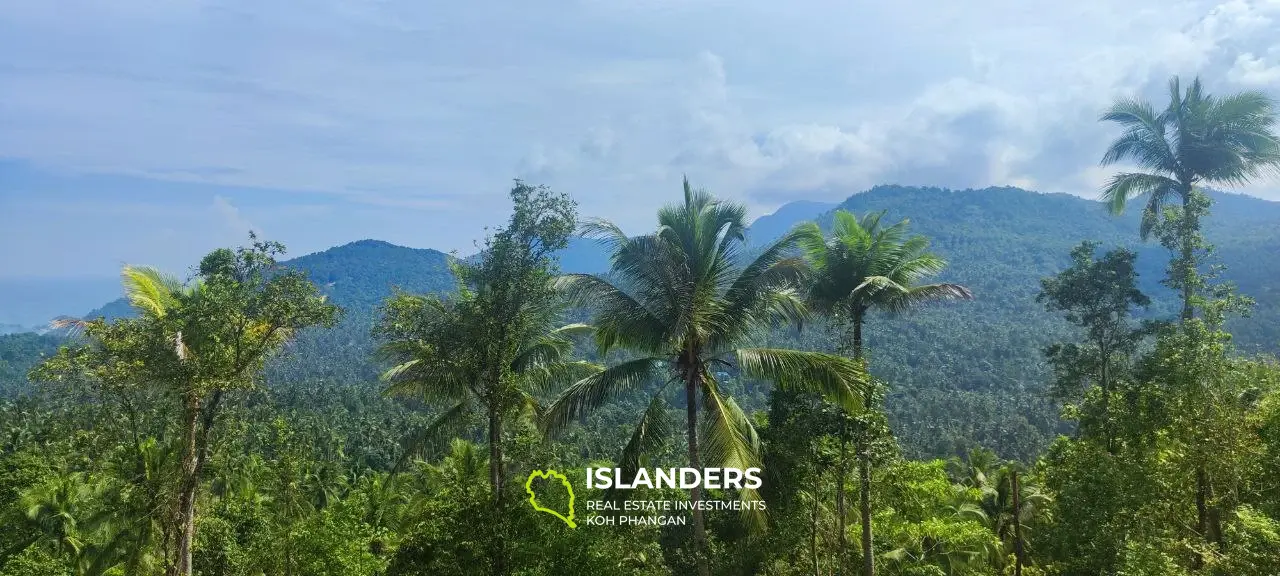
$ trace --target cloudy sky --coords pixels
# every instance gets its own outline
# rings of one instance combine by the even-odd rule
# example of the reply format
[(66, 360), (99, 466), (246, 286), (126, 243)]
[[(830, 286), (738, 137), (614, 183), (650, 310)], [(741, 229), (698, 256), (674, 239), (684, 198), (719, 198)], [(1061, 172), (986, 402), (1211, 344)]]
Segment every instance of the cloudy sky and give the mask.
[[(1214, 92), (1257, 88), (1280, 96), (1280, 0), (1184, 1), (866, 0), (586, 0), (427, 2), (419, 0), (117, 0), (113, 2), (0, 0), (0, 278), (112, 275), (124, 261), (184, 269), (211, 247), (237, 243), (250, 228), (287, 243), (295, 255), (370, 236), (414, 247), (469, 250), (485, 224), (501, 223), (511, 179), (519, 177), (572, 193), (588, 215), (611, 217), (630, 230), (645, 229), (657, 204), (676, 198), (681, 174), (762, 214), (791, 199), (835, 200), (878, 183), (972, 187), (1005, 184), (1093, 197), (1106, 173), (1096, 165), (1112, 129), (1095, 121), (1100, 110), (1118, 95), (1160, 96), (1170, 74), (1201, 74)], [(1280, 200), (1280, 185), (1272, 181), (1245, 191)]]

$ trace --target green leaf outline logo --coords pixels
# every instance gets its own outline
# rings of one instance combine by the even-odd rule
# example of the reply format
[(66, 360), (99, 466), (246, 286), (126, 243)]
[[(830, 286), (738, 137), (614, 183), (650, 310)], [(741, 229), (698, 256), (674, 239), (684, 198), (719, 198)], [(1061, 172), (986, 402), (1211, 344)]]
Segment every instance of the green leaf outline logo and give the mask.
[[(573, 520), (575, 516), (575, 494), (571, 484), (566, 476), (552, 469), (545, 470), (535, 470), (530, 473), (525, 484), (525, 489), (529, 496), (529, 502), (536, 511), (543, 512), (554, 516), (562, 520), (571, 528), (576, 528), (577, 524)], [(532, 488), (532, 483), (535, 478), (549, 479), (558, 478), (569, 494), (569, 512), (567, 517), (562, 515), (558, 511), (540, 506), (537, 502), (535, 493)]]

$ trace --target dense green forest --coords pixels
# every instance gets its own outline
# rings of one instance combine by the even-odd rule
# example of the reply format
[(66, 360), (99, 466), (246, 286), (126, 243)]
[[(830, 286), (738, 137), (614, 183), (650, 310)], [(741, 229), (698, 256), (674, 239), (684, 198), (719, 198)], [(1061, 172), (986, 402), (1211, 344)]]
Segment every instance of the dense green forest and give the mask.
[[(748, 227), (744, 207), (688, 185), (658, 212), (653, 232), (630, 237), (606, 221), (581, 218), (570, 196), (518, 182), (511, 192), (512, 217), (467, 259), (366, 240), (285, 261), (281, 244), (259, 240), (210, 253), (187, 276), (128, 266), (122, 273), (125, 297), (82, 318), (62, 318), (50, 333), (0, 335), (0, 516), (0, 575), (545, 574), (1225, 575), (1280, 575), (1280, 366), (1273, 357), (1280, 345), (1280, 206), (1217, 191), (1275, 171), (1280, 165), (1274, 105), (1253, 92), (1216, 98), (1175, 80), (1167, 108), (1121, 100), (1103, 117), (1123, 129), (1103, 160), (1137, 167), (1114, 176), (1099, 202), (1008, 188), (958, 191), (883, 186), (852, 196), (840, 205), (796, 204)], [(567, 474), (586, 518), (585, 501), (648, 500), (765, 502), (764, 508), (694, 510), (676, 525), (569, 526), (528, 506), (524, 478), (548, 467)], [(761, 468), (761, 488), (588, 490), (586, 467), (616, 467), (626, 474), (657, 467)]]

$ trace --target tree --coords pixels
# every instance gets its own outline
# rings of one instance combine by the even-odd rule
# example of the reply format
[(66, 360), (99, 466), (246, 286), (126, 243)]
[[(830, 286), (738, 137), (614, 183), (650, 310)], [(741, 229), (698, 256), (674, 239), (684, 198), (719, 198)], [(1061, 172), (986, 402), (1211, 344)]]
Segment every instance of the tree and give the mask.
[(1130, 319), (1133, 309), (1149, 307), (1150, 299), (1137, 288), (1136, 254), (1126, 249), (1108, 251), (1101, 259), (1094, 259), (1098, 243), (1085, 241), (1071, 251), (1072, 265), (1052, 277), (1043, 279), (1037, 300), (1049, 310), (1062, 312), (1066, 320), (1084, 329), (1086, 344), (1054, 344), (1044, 351), (1056, 374), (1055, 393), (1059, 398), (1078, 401), (1091, 386), (1097, 386), (1099, 401), (1096, 414), (1086, 408), (1081, 426), (1084, 434), (1100, 433), (1107, 450), (1114, 451), (1114, 437), (1110, 404), (1116, 380), (1125, 376), (1130, 368), (1129, 363), (1138, 345), (1150, 331), (1147, 327), (1134, 327)]
[[(866, 364), (863, 349), (863, 330), (868, 314), (875, 310), (897, 314), (928, 302), (952, 299), (971, 299), (972, 295), (966, 287), (953, 283), (919, 284), (924, 280), (939, 273), (946, 265), (945, 260), (927, 251), (929, 242), (923, 235), (907, 235), (908, 223), (905, 219), (892, 226), (881, 227), (883, 212), (867, 214), (860, 219), (848, 211), (835, 211), (832, 236), (826, 238), (816, 223), (807, 223), (797, 228), (797, 238), (813, 268), (813, 275), (807, 295), (811, 307), (829, 314), (850, 332), (843, 346), (856, 362)], [(874, 573), (870, 504), (871, 458), (869, 442), (863, 437), (858, 446), (860, 489), (860, 514), (862, 531), (863, 575), (870, 576)], [(844, 489), (843, 484), (847, 468), (846, 441), (842, 433), (838, 475), (837, 499), (840, 565), (843, 569), (846, 550)], [(869, 407), (872, 403), (870, 388), (862, 403)]]
[(1199, 186), (1242, 186), (1259, 176), (1280, 171), (1280, 141), (1273, 129), (1277, 119), (1274, 102), (1261, 92), (1247, 91), (1224, 97), (1215, 97), (1205, 92), (1197, 77), (1184, 91), (1176, 75), (1169, 82), (1170, 102), (1164, 110), (1157, 113), (1151, 104), (1134, 99), (1119, 99), (1100, 119), (1120, 124), (1126, 130), (1107, 150), (1102, 160), (1104, 166), (1126, 161), (1134, 162), (1141, 171), (1114, 175), (1101, 194), (1113, 213), (1120, 214), (1129, 201), (1145, 195), (1148, 199), (1143, 212), (1141, 235), (1146, 240), (1163, 216), (1163, 207), (1172, 202), (1179, 202), (1183, 210), (1173, 245), (1177, 255), (1170, 266), (1168, 284), (1181, 292), (1183, 322), (1193, 317), (1201, 282), (1197, 270), (1201, 213), (1195, 210), (1196, 199), (1203, 194)]
[[(793, 233), (764, 248), (754, 259), (744, 263), (745, 208), (691, 188), (686, 178), (683, 202), (659, 209), (657, 231), (630, 239), (617, 226), (605, 221), (592, 222), (585, 229), (612, 245), (612, 265), (609, 277), (575, 274), (564, 277), (561, 285), (573, 300), (593, 308), (597, 344), (602, 354), (618, 346), (639, 355), (571, 385), (551, 406), (546, 419), (549, 430), (559, 430), (617, 395), (660, 379), (621, 457), (624, 469), (635, 469), (640, 455), (662, 440), (667, 429), (665, 392), (673, 382), (684, 389), (688, 465), (697, 468), (705, 461), (718, 466), (744, 468), (758, 465), (758, 437), (753, 425), (733, 399), (721, 391), (713, 365), (739, 369), (745, 377), (773, 381), (780, 389), (803, 389), (822, 393), (852, 411), (861, 409), (860, 398), (868, 384), (864, 373), (856, 363), (832, 354), (781, 349), (739, 347), (744, 341), (780, 320), (800, 322), (807, 316), (799, 288), (805, 262), (790, 254), (800, 236)], [(705, 522), (700, 508), (692, 510), (699, 574), (707, 575)], [(752, 527), (762, 528), (762, 518), (755, 514), (745, 516)], [(701, 487), (693, 487), (689, 497), (696, 502), (702, 498)], [(756, 499), (755, 490), (742, 490), (740, 498)], [(700, 402), (706, 425), (699, 427)]]
[(1027, 480), (1027, 476), (1019, 463), (1009, 462), (1000, 467), (992, 483), (980, 487), (983, 495), (982, 507), (990, 528), (1014, 556), (1014, 576), (1021, 576), (1023, 567), (1026, 563), (1027, 549), (1027, 532), (1034, 521), (1046, 519), (1047, 506), (1053, 499), (1036, 484)]
[[(576, 224), (576, 206), (567, 196), (517, 181), (511, 193), (514, 209), (508, 225), (489, 238), (476, 262), (454, 262), (459, 291), (449, 297), (399, 294), (387, 302), (377, 331), (384, 341), (381, 352), (398, 364), (384, 373), (390, 394), (447, 402), (451, 406), (431, 424), (419, 431), (409, 445), (409, 455), (439, 446), (463, 426), (473, 407), (482, 406), (487, 423), (489, 476), (493, 507), (501, 512), (506, 475), (502, 448), (504, 423), (517, 411), (542, 412), (534, 394), (562, 382), (570, 382), (599, 370), (593, 364), (571, 360), (574, 336), (591, 330), (581, 323), (555, 327), (562, 315), (562, 301), (553, 284), (555, 276), (554, 252), (564, 247)], [(503, 539), (495, 537), (492, 558), (494, 574), (505, 574)]]
[[(1207, 245), (1200, 232), (1200, 219), (1207, 213), (1209, 201), (1199, 186), (1242, 186), (1257, 177), (1280, 172), (1280, 139), (1273, 130), (1278, 118), (1274, 102), (1261, 92), (1247, 91), (1219, 98), (1206, 93), (1197, 77), (1184, 91), (1176, 75), (1169, 83), (1170, 102), (1159, 114), (1149, 103), (1127, 98), (1117, 101), (1100, 119), (1120, 124), (1126, 130), (1107, 150), (1102, 160), (1103, 166), (1123, 161), (1133, 161), (1141, 171), (1116, 174), (1101, 193), (1113, 213), (1121, 213), (1130, 199), (1147, 195), (1140, 232), (1144, 240), (1155, 230), (1164, 246), (1174, 252), (1165, 283), (1182, 294), (1181, 322), (1185, 325), (1195, 317), (1196, 307), (1204, 304), (1205, 279), (1199, 271)], [(1203, 463), (1196, 468), (1197, 531), (1211, 544), (1219, 544), (1222, 531), (1216, 510), (1212, 509), (1213, 489)], [(1181, 210), (1165, 210), (1166, 203), (1179, 202)]]
[(285, 250), (280, 243), (259, 241), (251, 235), (251, 247), (215, 250), (202, 259), (195, 280), (187, 285), (152, 268), (125, 267), (123, 274), (126, 296), (140, 317), (108, 323), (102, 320), (75, 323), (84, 331), (89, 343), (78, 347), (64, 347), (57, 356), (36, 370), (35, 376), (49, 380), (82, 375), (108, 386), (140, 387), (157, 386), (179, 402), (181, 445), (177, 487), (172, 506), (172, 524), (176, 533), (176, 548), (168, 559), (166, 575), (191, 575), (191, 552), (195, 529), (195, 506), (202, 472), (209, 455), (210, 435), (225, 394), (254, 387), (266, 358), (279, 349), (292, 334), (305, 327), (334, 324), (339, 310), (324, 301), (317, 288), (300, 273), (279, 268), (275, 258)]

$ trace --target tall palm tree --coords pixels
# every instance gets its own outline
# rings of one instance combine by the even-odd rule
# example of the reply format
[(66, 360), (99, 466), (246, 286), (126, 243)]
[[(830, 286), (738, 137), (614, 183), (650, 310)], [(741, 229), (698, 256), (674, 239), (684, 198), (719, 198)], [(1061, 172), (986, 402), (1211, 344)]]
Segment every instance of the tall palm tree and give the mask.
[(1169, 81), (1169, 104), (1158, 113), (1150, 103), (1128, 98), (1117, 100), (1100, 120), (1118, 123), (1126, 131), (1109, 146), (1100, 163), (1104, 166), (1126, 161), (1134, 163), (1140, 171), (1119, 173), (1112, 177), (1102, 192), (1102, 199), (1116, 215), (1122, 213), (1129, 201), (1142, 196), (1147, 196), (1140, 233), (1145, 241), (1159, 222), (1165, 205), (1177, 202), (1182, 210), (1177, 233), (1179, 256), (1172, 269), (1170, 278), (1181, 291), (1183, 321), (1193, 318), (1195, 294), (1198, 286), (1195, 256), (1200, 215), (1195, 209), (1195, 198), (1200, 193), (1199, 186), (1241, 186), (1260, 176), (1280, 172), (1280, 139), (1273, 130), (1277, 120), (1275, 103), (1261, 92), (1247, 91), (1224, 97), (1215, 97), (1205, 92), (1197, 77), (1184, 91), (1177, 76)]
[[(1150, 103), (1132, 99), (1119, 99), (1100, 119), (1118, 123), (1126, 131), (1110, 145), (1101, 162), (1103, 166), (1123, 161), (1133, 162), (1141, 171), (1116, 174), (1101, 193), (1113, 213), (1120, 214), (1131, 199), (1147, 195), (1140, 232), (1144, 241), (1159, 225), (1166, 205), (1177, 201), (1182, 211), (1171, 222), (1175, 228), (1162, 234), (1162, 243), (1178, 252), (1169, 269), (1168, 284), (1182, 293), (1181, 321), (1185, 323), (1194, 317), (1197, 298), (1204, 281), (1198, 271), (1197, 249), (1202, 246), (1199, 220), (1209, 202), (1198, 186), (1243, 186), (1255, 178), (1280, 173), (1280, 139), (1274, 130), (1277, 120), (1276, 104), (1261, 92), (1247, 91), (1219, 98), (1206, 93), (1197, 77), (1184, 91), (1177, 76), (1169, 80), (1169, 104), (1158, 113)], [(1209, 544), (1220, 544), (1222, 536), (1220, 513), (1213, 505), (1213, 487), (1205, 466), (1199, 463), (1196, 470), (1197, 531)]]
[[(666, 206), (658, 211), (658, 230), (630, 239), (612, 223), (599, 221), (586, 225), (586, 231), (605, 240), (614, 249), (609, 277), (575, 274), (562, 277), (562, 285), (572, 299), (593, 308), (597, 343), (602, 353), (618, 346), (639, 355), (571, 385), (550, 407), (545, 424), (554, 432), (616, 396), (658, 380), (650, 401), (622, 455), (623, 466), (634, 469), (641, 453), (653, 448), (667, 432), (665, 391), (673, 384), (684, 389), (688, 466), (711, 465), (742, 468), (759, 466), (758, 437), (752, 423), (731, 397), (722, 392), (712, 365), (738, 369), (746, 377), (772, 381), (781, 388), (817, 391), (851, 410), (857, 410), (868, 382), (858, 364), (836, 355), (781, 349), (738, 347), (778, 321), (800, 322), (807, 314), (798, 285), (806, 265), (801, 258), (790, 256), (798, 237), (789, 233), (751, 259), (745, 258), (745, 207), (718, 200), (705, 191), (692, 189), (685, 179), (683, 202)], [(708, 573), (705, 555), (705, 522), (700, 508), (692, 511), (699, 574)], [(743, 517), (754, 530), (763, 528), (763, 518), (757, 513)], [(693, 502), (703, 498), (700, 486), (689, 491)], [(757, 499), (756, 491), (742, 490), (740, 498)]]
[[(832, 235), (826, 237), (816, 223), (811, 222), (797, 226), (796, 235), (813, 269), (807, 300), (814, 309), (827, 313), (846, 328), (849, 336), (843, 345), (857, 363), (865, 363), (863, 348), (863, 328), (869, 314), (877, 310), (892, 314), (901, 313), (928, 302), (951, 299), (969, 299), (973, 297), (966, 287), (953, 283), (919, 284), (924, 280), (942, 271), (947, 261), (927, 251), (929, 242), (923, 235), (907, 235), (908, 220), (884, 228), (881, 223), (884, 212), (866, 214), (860, 219), (848, 211), (839, 210), (835, 212)], [(860, 475), (860, 513), (862, 532), (863, 575), (870, 576), (874, 573), (870, 500), (870, 447), (864, 440), (858, 448)], [(844, 483), (847, 467), (847, 439), (841, 434), (837, 494), (840, 565), (843, 569), (846, 552)], [(869, 395), (862, 400), (864, 405), (871, 406), (872, 399)]]

